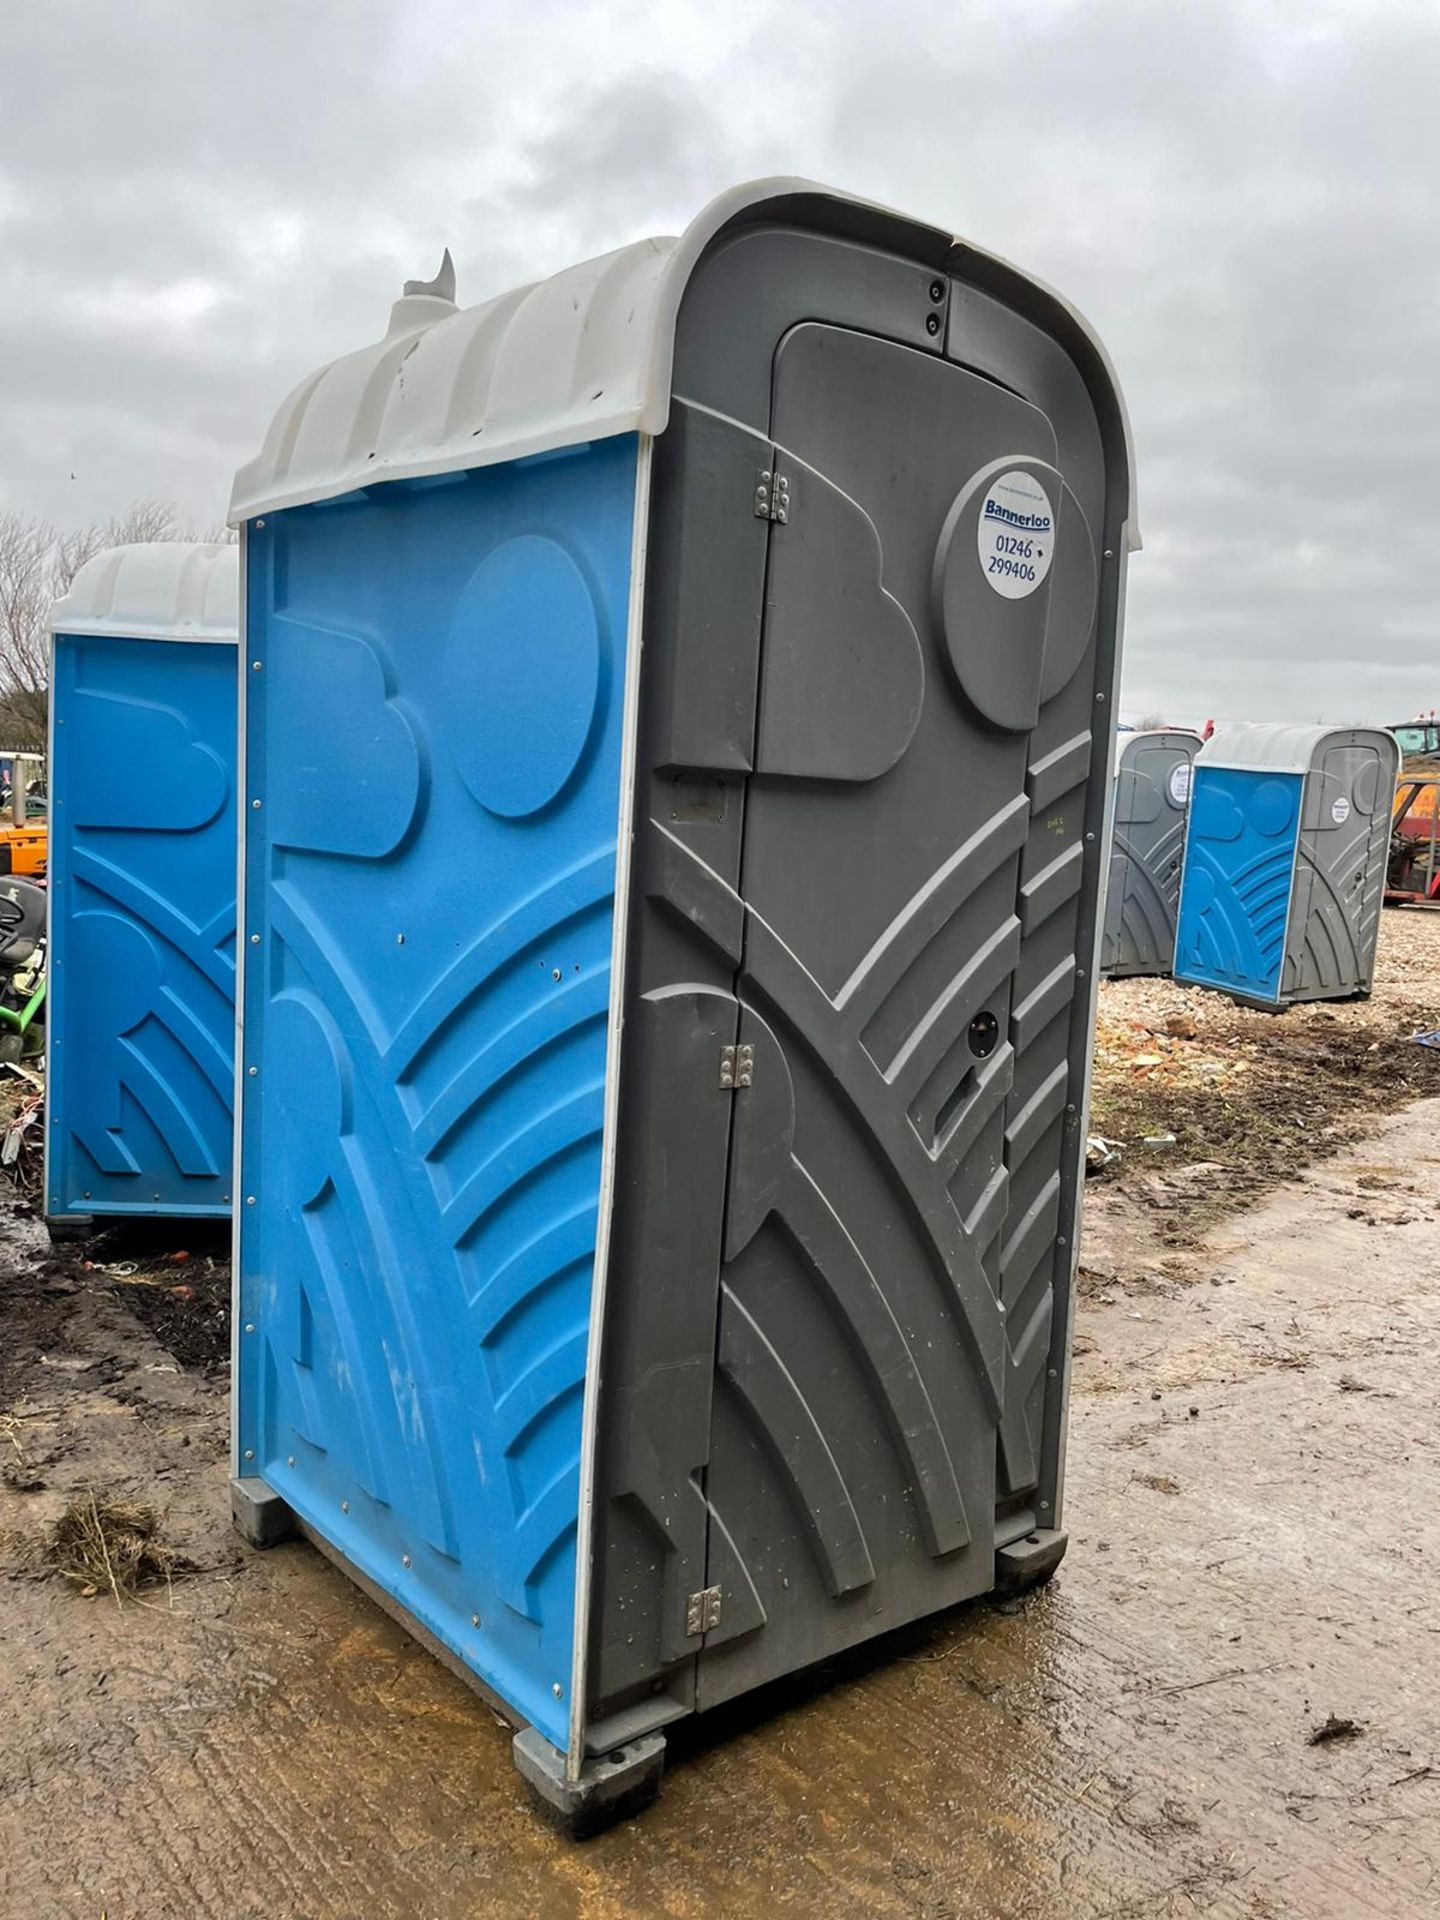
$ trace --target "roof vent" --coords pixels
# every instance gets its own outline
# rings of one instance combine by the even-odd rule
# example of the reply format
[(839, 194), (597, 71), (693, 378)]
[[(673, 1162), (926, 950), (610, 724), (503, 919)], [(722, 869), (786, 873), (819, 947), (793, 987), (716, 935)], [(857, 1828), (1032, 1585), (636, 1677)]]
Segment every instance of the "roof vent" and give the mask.
[(452, 257), (446, 247), (437, 274), (430, 281), (408, 280), (404, 283), (403, 296), (392, 305), (387, 333), (391, 336), (430, 325), (458, 311), (455, 301), (456, 279)]

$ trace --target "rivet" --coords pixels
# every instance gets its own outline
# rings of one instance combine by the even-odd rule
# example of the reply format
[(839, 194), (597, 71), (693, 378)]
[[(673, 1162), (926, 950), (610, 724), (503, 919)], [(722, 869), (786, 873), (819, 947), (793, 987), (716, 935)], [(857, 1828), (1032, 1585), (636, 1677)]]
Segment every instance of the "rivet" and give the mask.
[(402, 932), (396, 934), (396, 944), (401, 945), (405, 944), (406, 935)]
[(1067, 1245), (1067, 1239), (1063, 1236), (1058, 1236), (1056, 1245), (1062, 1248)]
[(1102, 692), (1101, 692), (1096, 694), (1096, 703), (1104, 703), (1106, 695)]
[(87, 1190), (83, 1192), (82, 1197), (88, 1200), (92, 1197), (91, 1192)]
[(1041, 1511), (1049, 1511), (1050, 1503), (1046, 1500), (1041, 1500), (1038, 1504)]
[(402, 1564), (405, 1568), (409, 1568), (412, 1563), (411, 1556), (405, 1553), (402, 1557)]
[(254, 1195), (248, 1195), (246, 1198), (246, 1204), (252, 1206), (256, 1204), (256, 1200)]
[(932, 336), (938, 334), (940, 323), (938, 316), (933, 313), (927, 316), (926, 323), (926, 332)]
[(248, 1075), (251, 1077), (255, 1077), (258, 1073), (258, 1067), (251, 1065), (248, 1069)]
[(472, 1627), (479, 1628), (481, 1623), (481, 1616), (477, 1613), (473, 1613), (471, 1617)]
[(244, 1327), (244, 1332), (248, 1335), (252, 1335), (255, 1331), (255, 1323), (246, 1323)]
[(1085, 834), (1085, 839), (1087, 843), (1092, 843), (1095, 839), (1095, 835), (1092, 831)]
[(1058, 1370), (1054, 1368), (1050, 1368), (1048, 1371), (1048, 1377), (1052, 1379), (1058, 1377)]
[(251, 805), (252, 809), (257, 810), (261, 808), (262, 804), (261, 798), (252, 798)]
[(350, 1507), (348, 1500), (342, 1500), (340, 1507), (342, 1514), (348, 1514)]
[(562, 974), (561, 970), (557, 968), (552, 970), (552, 979), (557, 982), (562, 978)]
[(1076, 1104), (1072, 1102), (1067, 1104), (1066, 1108), (1066, 1112), (1073, 1115), (1077, 1112)]
[(266, 524), (265, 519), (261, 518), (255, 522), (257, 530), (263, 530)]
[(931, 282), (929, 289), (929, 297), (932, 303), (938, 303), (943, 300), (945, 293), (945, 287), (943, 282), (937, 279)]
[(257, 933), (252, 933), (249, 937), (250, 943), (252, 945), (260, 943), (261, 936)]
[(1083, 980), (1085, 977), (1085, 970), (1077, 968), (1075, 976), (1077, 980)]
[(552, 1684), (552, 1694), (558, 1699), (563, 1696), (563, 1687), (558, 1681)]
[(1110, 549), (1106, 549), (1104, 552), (1104, 558), (1108, 560), (1114, 558), (1114, 550)]
[(261, 671), (263, 663), (257, 659), (252, 661), (252, 671)]
[(296, 1464), (296, 1458), (293, 1454), (287, 1457), (287, 1465), (293, 1468)]
[(248, 1461), (253, 1461), (255, 1457), (254, 1449), (246, 1449), (244, 1452), (244, 1458)]

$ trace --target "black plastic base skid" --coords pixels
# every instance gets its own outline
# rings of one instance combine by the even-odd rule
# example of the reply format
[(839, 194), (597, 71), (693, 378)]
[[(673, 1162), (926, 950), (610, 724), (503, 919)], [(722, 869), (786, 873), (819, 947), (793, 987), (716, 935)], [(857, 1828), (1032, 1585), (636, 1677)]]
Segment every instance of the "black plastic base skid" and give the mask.
[(663, 1771), (665, 1740), (661, 1734), (645, 1735), (604, 1756), (586, 1761), (576, 1782), (566, 1778), (565, 1756), (532, 1727), (515, 1735), (513, 1746), (514, 1763), (545, 1816), (571, 1839), (584, 1839), (649, 1806), (658, 1796)]
[(53, 1244), (74, 1243), (89, 1239), (97, 1231), (94, 1215), (84, 1214), (46, 1214), (44, 1218), (46, 1228)]
[(1068, 1535), (1060, 1530), (1037, 1529), (996, 1551), (995, 1591), (1002, 1596), (1015, 1596), (1042, 1585), (1051, 1578), (1064, 1556), (1068, 1543)]
[(292, 1509), (259, 1477), (243, 1476), (231, 1479), (232, 1520), (235, 1528), (251, 1547), (266, 1549), (297, 1537), (298, 1529)]

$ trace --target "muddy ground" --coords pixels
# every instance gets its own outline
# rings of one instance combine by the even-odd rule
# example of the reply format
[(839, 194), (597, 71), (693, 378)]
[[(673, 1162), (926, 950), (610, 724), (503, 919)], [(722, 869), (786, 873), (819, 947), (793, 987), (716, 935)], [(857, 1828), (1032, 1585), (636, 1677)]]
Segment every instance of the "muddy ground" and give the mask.
[[(578, 1849), (553, 1838), (529, 1812), (509, 1763), (508, 1735), (475, 1698), (306, 1547), (250, 1554), (227, 1528), (224, 1250), (195, 1236), (115, 1239), (55, 1259), (35, 1222), (9, 1201), (0, 1222), (0, 1908), (5, 1920), (461, 1920), (477, 1915), (870, 1914), (932, 1920), (969, 1917), (1440, 1915), (1440, 1525), (1432, 1495), (1440, 1458), (1440, 1058), (1407, 1038), (1439, 1023), (1440, 925), (1387, 914), (1379, 989), (1370, 1004), (1271, 1018), (1157, 983), (1118, 983), (1104, 993), (1094, 1123), (1121, 1151), (1090, 1189), (1075, 1356), (1065, 1564), (1051, 1588), (1015, 1606), (976, 1605), (675, 1736), (664, 1799), (643, 1818)], [(43, 1565), (48, 1529), (85, 1489), (151, 1498), (187, 1571), (121, 1606), (101, 1585), (89, 1599)], [(1311, 1744), (1332, 1719), (1354, 1730)]]
[(1280, 1015), (1237, 1005), (1224, 996), (1149, 978), (1105, 983), (1099, 1011), (1091, 1127), (1114, 1151), (1100, 1178), (1150, 1208), (1162, 1238), (1183, 1247), (1200, 1226), (1274, 1189), (1405, 1101), (1440, 1092), (1440, 1053), (1413, 1044), (1412, 1035), (1440, 1027), (1440, 912), (1392, 909), (1383, 918), (1375, 988), (1370, 999), (1295, 1007)]

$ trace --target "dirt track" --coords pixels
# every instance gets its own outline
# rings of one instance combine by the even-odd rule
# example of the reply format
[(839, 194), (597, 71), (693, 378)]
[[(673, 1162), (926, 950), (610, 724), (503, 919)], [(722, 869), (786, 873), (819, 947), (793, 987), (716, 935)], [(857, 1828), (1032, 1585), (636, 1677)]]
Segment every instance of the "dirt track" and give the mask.
[[(1440, 1913), (1440, 1618), (1435, 1385), (1440, 1356), (1440, 1098), (1376, 1120), (1410, 1082), (1319, 1122), (1304, 1154), (1371, 1113), (1369, 1129), (1336, 1159), (1315, 1158), (1248, 1212), (1224, 1214), (1220, 1179), (1184, 1180), (1206, 1140), (1126, 1153), (1123, 1177), (1092, 1186), (1076, 1361), (1067, 1516), (1072, 1549), (1052, 1588), (1009, 1612), (978, 1605), (677, 1740), (664, 1798), (651, 1814), (583, 1848), (566, 1847), (534, 1822), (510, 1767), (507, 1736), (474, 1698), (306, 1548), (244, 1554), (227, 1530), (224, 1375), (180, 1365), (130, 1309), (140, 1279), (191, 1285), (171, 1267), (121, 1275), (46, 1266), (29, 1223), (13, 1219), (0, 1256), (0, 1568), (0, 1914), (8, 1920), (458, 1919), (462, 1916), (783, 1913), (902, 1916), (1419, 1916)], [(32, 1558), (49, 1522), (78, 1487), (158, 1488), (170, 1541), (202, 1570), (123, 1609), (38, 1575)], [(195, 1301), (146, 1299), (150, 1324), (178, 1345), (176, 1303), (218, 1312), (202, 1285)], [(1330, 1714), (1360, 1724), (1353, 1738), (1308, 1744)], [(1384, 996), (1341, 1019), (1406, 1023)]]

